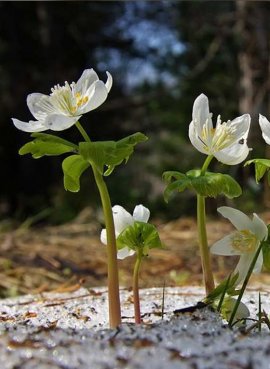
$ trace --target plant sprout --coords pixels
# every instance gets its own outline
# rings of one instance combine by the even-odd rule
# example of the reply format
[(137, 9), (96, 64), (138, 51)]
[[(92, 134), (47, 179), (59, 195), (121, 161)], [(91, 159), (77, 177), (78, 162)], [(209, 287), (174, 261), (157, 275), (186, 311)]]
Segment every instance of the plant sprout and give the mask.
[[(84, 114), (99, 107), (106, 99), (112, 86), (112, 76), (107, 72), (107, 83), (101, 82), (93, 69), (86, 69), (78, 81), (70, 84), (65, 82), (64, 86), (57, 85), (52, 88), (50, 95), (35, 93), (28, 95), (27, 102), (30, 111), (36, 120), (27, 122), (13, 119), (14, 125), (19, 129), (26, 132), (32, 132), (33, 140), (24, 145), (19, 151), (20, 155), (30, 154), (36, 159), (45, 156), (55, 156), (63, 154), (69, 154), (62, 162), (62, 167), (64, 175), (64, 186), (66, 190), (77, 193), (80, 189), (80, 177), (86, 169), (91, 168), (98, 188), (101, 200), (106, 227), (109, 307), (109, 315), (110, 327), (114, 328), (121, 323), (121, 309), (120, 304), (116, 242), (113, 218), (109, 193), (104, 178), (112, 173), (115, 167), (128, 160), (137, 144), (146, 140), (146, 136), (141, 133), (136, 133), (117, 141), (105, 141), (93, 142), (85, 130), (79, 122), (80, 117)], [(74, 124), (85, 140), (76, 144), (54, 135), (39, 133), (47, 130), (60, 131), (70, 128)]]
[[(158, 232), (154, 226), (148, 223), (147, 224), (151, 211), (142, 205), (136, 206), (132, 215), (126, 211), (123, 207), (116, 205), (112, 209), (115, 226), (115, 230), (117, 239), (118, 254), (117, 255), (119, 259), (123, 259), (126, 257), (136, 254), (136, 260), (133, 272), (133, 297), (135, 321), (136, 325), (141, 323), (140, 299), (139, 296), (139, 273), (142, 261), (148, 254), (150, 249), (155, 248), (161, 248), (162, 244), (159, 237)], [(105, 230), (102, 230), (101, 235), (101, 241), (105, 244), (107, 244), (107, 239)]]
[(210, 258), (206, 228), (205, 197), (215, 197), (222, 194), (230, 198), (238, 197), (242, 192), (241, 188), (237, 182), (230, 176), (222, 173), (214, 173), (207, 171), (210, 164), (214, 157), (219, 161), (228, 165), (235, 165), (245, 160), (250, 150), (247, 145), (247, 138), (250, 126), (250, 117), (248, 113), (236, 118), (232, 121), (222, 122), (219, 115), (215, 127), (212, 121), (212, 113), (210, 113), (208, 99), (203, 93), (194, 100), (192, 115), (192, 120), (189, 126), (189, 137), (192, 144), (196, 149), (207, 156), (201, 170), (190, 170), (186, 174), (174, 171), (165, 172), (163, 176), (167, 186), (164, 193), (165, 200), (167, 201), (173, 191), (183, 192), (186, 188), (195, 191), (197, 198), (197, 212), (198, 234), (202, 266), (204, 282), (207, 296), (215, 287)]

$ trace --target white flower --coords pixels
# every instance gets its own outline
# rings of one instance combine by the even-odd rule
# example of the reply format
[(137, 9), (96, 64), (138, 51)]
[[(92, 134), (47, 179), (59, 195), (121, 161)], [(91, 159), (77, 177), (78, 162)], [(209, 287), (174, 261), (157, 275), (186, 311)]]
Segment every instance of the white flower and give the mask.
[[(267, 238), (268, 234), (268, 230), (266, 225), (254, 212), (252, 219), (240, 211), (230, 207), (221, 207), (217, 209), (221, 215), (230, 220), (231, 223), (235, 226), (236, 230), (231, 234), (216, 242), (211, 248), (211, 253), (219, 255), (237, 255), (241, 256), (234, 272), (234, 276), (238, 271), (239, 275), (235, 284), (239, 284), (245, 277), (257, 250), (261, 242)], [(258, 273), (261, 271), (263, 263), (263, 255), (261, 250), (253, 271), (254, 273)]]
[(266, 117), (260, 114), (259, 117), (259, 122), (262, 132), (262, 136), (265, 141), (269, 146), (270, 144), (270, 123)]
[(220, 116), (218, 116), (216, 126), (213, 128), (212, 117), (212, 113), (209, 112), (209, 105), (207, 96), (201, 94), (195, 99), (193, 107), (192, 120), (189, 126), (189, 138), (194, 147), (199, 151), (207, 155), (212, 155), (216, 157), (216, 159), (225, 164), (232, 165), (242, 162), (247, 156), (249, 152), (249, 149), (246, 142), (250, 126), (250, 114), (245, 114), (232, 120), (233, 121), (222, 122)]
[(74, 125), (80, 118), (84, 114), (99, 107), (106, 99), (112, 85), (112, 76), (107, 71), (107, 82), (105, 83), (99, 79), (97, 73), (92, 69), (85, 69), (77, 83), (73, 82), (70, 84), (66, 81), (64, 86), (57, 85), (52, 88), (50, 96), (39, 93), (33, 93), (27, 96), (27, 104), (30, 111), (36, 120), (34, 121), (24, 122), (17, 119), (12, 119), (15, 126), (19, 129), (26, 132), (40, 132), (50, 129), (56, 131), (62, 131)]
[[(122, 231), (127, 227), (131, 225), (136, 221), (147, 223), (149, 219), (150, 213), (149, 209), (142, 205), (138, 205), (134, 208), (133, 215), (128, 212), (121, 206), (115, 205), (112, 209), (115, 228), (116, 239)], [(118, 259), (123, 259), (129, 256), (131, 256), (136, 252), (128, 248), (129, 247), (124, 247), (118, 251), (117, 255)], [(103, 244), (107, 244), (107, 240), (106, 229), (102, 229), (100, 239)]]

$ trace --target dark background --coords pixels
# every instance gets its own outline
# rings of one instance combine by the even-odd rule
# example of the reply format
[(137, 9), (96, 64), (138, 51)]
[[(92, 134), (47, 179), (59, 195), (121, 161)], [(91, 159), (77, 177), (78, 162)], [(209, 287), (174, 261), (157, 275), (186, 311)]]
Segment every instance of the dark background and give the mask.
[[(186, 214), (194, 214), (193, 194), (187, 192), (177, 195), (167, 206), (162, 199), (164, 186), (161, 177), (164, 170), (184, 171), (201, 165), (205, 158), (191, 146), (187, 134), (190, 121), (193, 101), (202, 92), (209, 96), (211, 110), (215, 117), (221, 113), (223, 120), (232, 119), (244, 113), (250, 113), (253, 117), (249, 145), (254, 148), (249, 158), (268, 155), (258, 124), (258, 112), (270, 117), (270, 56), (270, 3), (266, 1), (179, 1), (81, 2), (41, 2), (0, 2), (0, 152), (1, 170), (0, 193), (0, 219), (12, 218), (20, 222), (32, 216), (50, 223), (60, 223), (72, 219), (86, 206), (99, 207), (98, 195), (90, 172), (83, 174), (81, 192), (74, 194), (65, 192), (62, 184), (61, 157), (48, 157), (36, 160), (28, 156), (20, 157), (17, 150), (30, 139), (29, 134), (17, 130), (12, 124), (11, 117), (27, 121), (32, 118), (26, 104), (27, 94), (34, 92), (49, 93), (52, 86), (65, 81), (77, 81), (84, 69), (93, 67), (102, 79), (106, 79), (105, 70), (110, 71), (114, 79), (113, 87), (106, 101), (101, 107), (85, 116), (81, 122), (93, 140), (119, 139), (138, 130), (149, 136), (149, 142), (139, 145), (127, 164), (120, 167), (107, 180), (113, 204), (119, 203), (131, 211), (136, 204), (142, 203), (150, 208), (154, 216), (170, 219)], [(235, 175), (245, 189), (241, 198), (229, 203), (248, 211), (260, 211), (269, 206), (268, 186), (254, 184), (252, 168), (227, 167), (213, 161), (212, 168)], [(76, 142), (79, 136), (74, 127), (60, 134)], [(209, 210), (216, 210), (216, 201), (209, 201)], [(217, 201), (219, 205), (226, 200), (221, 198)]]

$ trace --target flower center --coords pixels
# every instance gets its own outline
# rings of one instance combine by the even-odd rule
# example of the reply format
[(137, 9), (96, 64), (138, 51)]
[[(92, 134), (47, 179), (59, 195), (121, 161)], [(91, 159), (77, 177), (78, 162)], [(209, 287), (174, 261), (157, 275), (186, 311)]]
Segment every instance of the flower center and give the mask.
[(247, 229), (247, 230), (236, 231), (233, 235), (232, 238), (232, 247), (236, 250), (245, 253), (250, 253), (255, 252), (258, 241), (254, 233)]
[(207, 120), (202, 129), (199, 138), (204, 145), (206, 150), (210, 153), (213, 154), (222, 150), (232, 145), (235, 141), (235, 127), (230, 125), (230, 121), (222, 123), (219, 116), (218, 118), (216, 129), (210, 126)]
[(223, 123), (218, 126), (214, 131), (212, 142), (211, 146), (213, 150), (218, 151), (230, 146), (234, 141), (235, 140), (234, 136), (235, 128), (226, 124), (227, 123)]
[(63, 113), (69, 116), (76, 115), (78, 109), (85, 105), (89, 100), (88, 96), (83, 96), (80, 92), (76, 92), (75, 89), (76, 84), (74, 82), (69, 85), (66, 81), (64, 86), (57, 85), (52, 88), (50, 96), (52, 105)]
[(76, 92), (74, 96), (75, 96), (75, 99), (76, 105), (71, 107), (72, 112), (75, 113), (78, 109), (80, 107), (86, 104), (88, 101), (89, 100), (87, 96), (81, 96), (83, 95), (79, 92)]

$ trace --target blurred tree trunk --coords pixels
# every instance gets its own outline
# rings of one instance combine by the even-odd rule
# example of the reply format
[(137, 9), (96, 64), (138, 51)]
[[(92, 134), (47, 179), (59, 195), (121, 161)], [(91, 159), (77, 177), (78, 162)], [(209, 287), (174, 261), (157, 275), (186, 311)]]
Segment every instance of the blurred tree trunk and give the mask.
[(240, 70), (240, 83), (239, 106), (239, 110), (241, 114), (248, 112), (253, 113), (252, 109), (253, 107), (253, 98), (254, 94), (253, 89), (253, 72), (252, 67), (251, 46), (252, 42), (249, 42), (251, 37), (250, 32), (248, 28), (248, 16), (247, 3), (241, 0), (236, 0), (236, 31), (239, 36), (240, 42), (240, 46), (238, 54), (238, 59)]
[(49, 47), (51, 39), (50, 34), (49, 20), (48, 9), (45, 2), (37, 2), (36, 5), (36, 10), (37, 18), (39, 22), (39, 37), (43, 47), (47, 49)]
[[(270, 106), (269, 90), (270, 80), (270, 61), (269, 54), (268, 21), (270, 14), (270, 5), (263, 2), (248, 2), (240, 0), (236, 0), (236, 32), (239, 38), (239, 45), (238, 60), (240, 72), (240, 77), (239, 110), (241, 114), (250, 113), (254, 124), (252, 124), (249, 141), (254, 142), (260, 139), (261, 133), (258, 124), (258, 113), (263, 113), (269, 116)], [(265, 207), (270, 208), (270, 189), (266, 179), (264, 185), (264, 190), (263, 203)], [(270, 148), (266, 144), (265, 157), (270, 158)]]

